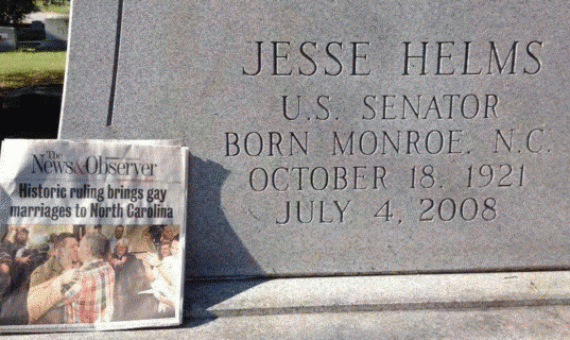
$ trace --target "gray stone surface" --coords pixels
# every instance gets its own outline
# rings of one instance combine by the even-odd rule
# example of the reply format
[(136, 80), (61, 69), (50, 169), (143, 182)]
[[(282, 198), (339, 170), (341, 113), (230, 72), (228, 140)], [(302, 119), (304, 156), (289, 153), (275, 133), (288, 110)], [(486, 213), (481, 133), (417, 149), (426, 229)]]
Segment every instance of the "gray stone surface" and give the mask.
[(567, 305), (570, 297), (570, 272), (519, 272), (442, 275), (401, 275), (283, 279), (217, 282), (192, 282), (187, 285), (188, 294), (191, 308), (187, 308), (187, 314), (198, 319), (208, 316), (229, 317), (259, 315), (298, 313), (406, 310), (484, 308), (513, 307), (525, 305)]
[[(474, 338), (505, 339), (517, 338), (532, 339), (567, 339), (570, 331), (570, 308), (568, 304), (570, 272), (531, 273), (511, 272), (502, 273), (440, 275), (410, 275), (262, 280), (243, 280), (220, 282), (188, 282), (187, 291), (189, 296), (184, 323), (181, 327), (168, 329), (108, 332), (57, 334), (50, 335), (50, 339), (84, 338), (89, 339), (168, 339), (173, 338), (196, 339), (407, 339), (441, 338), (460, 339)], [(24, 339), (42, 337), (34, 335), (12, 337)]]
[[(568, 181), (570, 158), (568, 86), (570, 82), (568, 24), (570, 6), (567, 1), (340, 1), (171, 1), (165, 2), (125, 0), (101, 4), (86, 0), (74, 1), (70, 51), (60, 136), (64, 138), (185, 138), (194, 156), (191, 183), (188, 277), (355, 274), (401, 272), (452, 272), (517, 269), (552, 269), (568, 267), (570, 252)], [(261, 47), (261, 67), (257, 74), (257, 47)]]
[(55, 18), (46, 18), (44, 22), (45, 23), (46, 39), (47, 45), (50, 49), (59, 50), (65, 50), (67, 47), (68, 35), (69, 21), (69, 17), (57, 17)]
[(294, 314), (218, 318), (190, 326), (168, 329), (149, 329), (133, 331), (87, 333), (78, 334), (74, 333), (19, 335), (3, 335), (4, 339), (43, 339), (56, 340), (79, 339), (150, 339), (193, 339), (197, 340), (230, 339), (290, 339), (294, 340), (313, 339), (333, 340), (348, 339), (508, 339), (567, 339), (570, 335), (570, 308), (566, 306), (535, 306), (533, 307), (517, 307), (502, 309), (486, 308), (482, 309), (476, 308), (460, 310), (419, 310)]
[(16, 30), (12, 27), (0, 27), (0, 52), (9, 51), (15, 50), (17, 45), (17, 39), (15, 31)]

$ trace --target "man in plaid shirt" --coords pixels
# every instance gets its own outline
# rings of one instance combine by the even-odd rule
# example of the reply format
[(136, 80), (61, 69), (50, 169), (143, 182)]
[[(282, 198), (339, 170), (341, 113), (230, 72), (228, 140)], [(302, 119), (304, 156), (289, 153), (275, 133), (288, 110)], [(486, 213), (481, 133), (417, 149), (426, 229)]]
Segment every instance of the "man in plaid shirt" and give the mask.
[(83, 323), (106, 322), (111, 322), (114, 310), (114, 296), (115, 276), (114, 271), (111, 265), (107, 263), (106, 259), (109, 247), (109, 242), (103, 235), (95, 234), (87, 234), (81, 241), (79, 251), (79, 255), (84, 265), (76, 271), (70, 281), (66, 283), (62, 282), (61, 289), (63, 296), (62, 302), (66, 305), (66, 323)]

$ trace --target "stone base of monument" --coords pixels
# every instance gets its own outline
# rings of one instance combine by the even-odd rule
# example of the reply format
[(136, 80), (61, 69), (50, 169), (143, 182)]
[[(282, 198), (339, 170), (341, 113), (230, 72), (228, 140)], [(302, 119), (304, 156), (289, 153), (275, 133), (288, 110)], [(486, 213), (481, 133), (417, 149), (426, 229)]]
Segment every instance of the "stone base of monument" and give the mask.
[[(544, 273), (540, 272), (433, 275), (400, 275), (282, 279), (262, 281), (243, 281), (197, 282), (188, 286), (191, 307), (187, 311), (190, 318), (197, 319), (216, 317), (230, 317), (317, 313), (333, 313), (387, 311), (491, 308), (554, 305), (567, 305), (570, 301), (570, 271)], [(237, 290), (244, 290), (227, 299), (223, 297)]]
[[(545, 338), (570, 337), (570, 271), (552, 272), (520, 272), (460, 274), (404, 275), (283, 279), (256, 282), (250, 281), (197, 282), (187, 286), (189, 299), (192, 303), (187, 309), (190, 328), (175, 332), (194, 338), (255, 339), (266, 338), (313, 339), (446, 338)], [(237, 292), (233, 297), (225, 298), (228, 292)]]
[[(185, 324), (177, 328), (81, 334), (83, 339), (122, 339), (126, 337), (142, 339), (328, 339), (439, 338), (495, 338), (499, 339), (512, 338), (538, 339), (570, 337), (570, 272), (566, 271), (545, 272), (517, 272), (462, 274), (404, 275), (281, 279), (267, 280), (195, 281), (186, 284)], [(55, 338), (75, 338), (77, 334), (57, 334)], [(36, 337), (27, 335), (21, 338)]]

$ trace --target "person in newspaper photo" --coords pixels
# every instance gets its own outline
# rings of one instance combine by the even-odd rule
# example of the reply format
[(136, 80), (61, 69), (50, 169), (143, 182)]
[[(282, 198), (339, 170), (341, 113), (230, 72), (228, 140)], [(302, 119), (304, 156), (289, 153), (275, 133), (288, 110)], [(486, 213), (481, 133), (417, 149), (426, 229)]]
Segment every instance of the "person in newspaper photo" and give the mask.
[(17, 261), (24, 263), (28, 262), (28, 257), (23, 257), (22, 255), (27, 246), (29, 231), (25, 228), (21, 226), (10, 226), (8, 233), (5, 238), (3, 243), (3, 247), (13, 258), (17, 258)]
[[(48, 296), (44, 294), (46, 285), (50, 285), (52, 280), (61, 275), (66, 271), (75, 268), (79, 267), (79, 244), (73, 234), (65, 232), (55, 236), (53, 240), (53, 254), (46, 262), (35, 269), (31, 275), (30, 284), (30, 289), (28, 295), (28, 306), (40, 305), (48, 302)], [(50, 309), (43, 315), (37, 315), (36, 310), (29, 310), (29, 318), (31, 323), (43, 324), (48, 323), (64, 323), (65, 310), (63, 305), (55, 306)]]
[[(181, 276), (181, 259), (179, 255), (179, 240), (180, 236), (177, 232), (177, 227), (172, 225), (152, 225), (145, 229), (142, 234), (141, 253), (136, 255), (142, 262), (147, 279), (150, 283), (151, 289), (142, 292), (139, 294), (152, 294), (158, 302), (158, 309), (155, 314), (157, 318), (173, 317), (178, 304), (180, 288), (179, 284)], [(156, 242), (160, 242), (157, 248)], [(157, 231), (156, 235), (153, 231)]]
[(108, 322), (112, 321), (114, 306), (115, 273), (111, 265), (106, 261), (109, 247), (109, 240), (101, 234), (86, 234), (79, 244), (79, 257), (83, 264), (80, 268), (68, 270), (61, 275), (50, 281), (50, 285), (45, 285), (43, 291), (37, 293), (46, 297), (41, 301), (28, 299), (28, 309), (31, 320), (36, 319), (57, 304), (63, 304), (65, 308), (64, 323), (85, 323)]
[(174, 226), (168, 225), (164, 227), (161, 235), (160, 242), (163, 243), (165, 242), (170, 243), (173, 241), (177, 234), (176, 229)]
[(150, 294), (138, 294), (151, 288), (150, 284), (146, 276), (142, 262), (134, 255), (129, 250), (129, 242), (126, 238), (122, 238), (117, 242), (116, 249), (109, 261), (115, 271), (115, 308), (114, 321), (120, 321), (156, 318), (155, 312), (158, 307), (158, 301)]
[(125, 227), (122, 225), (116, 225), (114, 233), (114, 237), (110, 238), (109, 240), (110, 244), (109, 247), (110, 253), (115, 253), (117, 244), (121, 239), (123, 239)]
[(6, 294), (11, 284), (11, 270), (13, 263), (12, 258), (9, 254), (5, 252), (1, 252), (0, 255), (0, 307), (1, 307), (5, 299)]
[(177, 302), (177, 298), (179, 290), (178, 285), (180, 278), (180, 272), (178, 269), (180, 265), (179, 250), (179, 240), (177, 235), (170, 243), (165, 241), (161, 245), (161, 249), (160, 254), (163, 258), (153, 257), (147, 257), (143, 260), (143, 264), (145, 264), (147, 276), (151, 283), (153, 293), (159, 302), (158, 309), (158, 317), (170, 317), (174, 315)]
[(8, 231), (3, 239), (0, 252), (4, 260), (4, 284), (8, 284), (3, 289), (2, 300), (2, 304), (0, 308), (0, 324), (7, 324), (20, 325), (28, 323), (28, 315), (25, 307), (27, 298), (31, 273), (35, 268), (46, 260), (47, 253), (36, 249), (32, 249), (29, 244), (29, 231), (26, 226), (16, 225), (10, 225), (3, 229)]

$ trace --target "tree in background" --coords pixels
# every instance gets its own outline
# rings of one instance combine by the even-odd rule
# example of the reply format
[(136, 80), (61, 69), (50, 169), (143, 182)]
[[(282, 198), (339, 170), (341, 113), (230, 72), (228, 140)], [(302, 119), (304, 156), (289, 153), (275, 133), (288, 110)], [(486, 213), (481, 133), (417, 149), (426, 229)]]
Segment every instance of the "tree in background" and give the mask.
[(55, 5), (63, 5), (70, 2), (70, 0), (41, 0), (44, 6)]
[(32, 12), (37, 10), (34, 0), (0, 0), (0, 26), (5, 26), (19, 24), (25, 15)]

